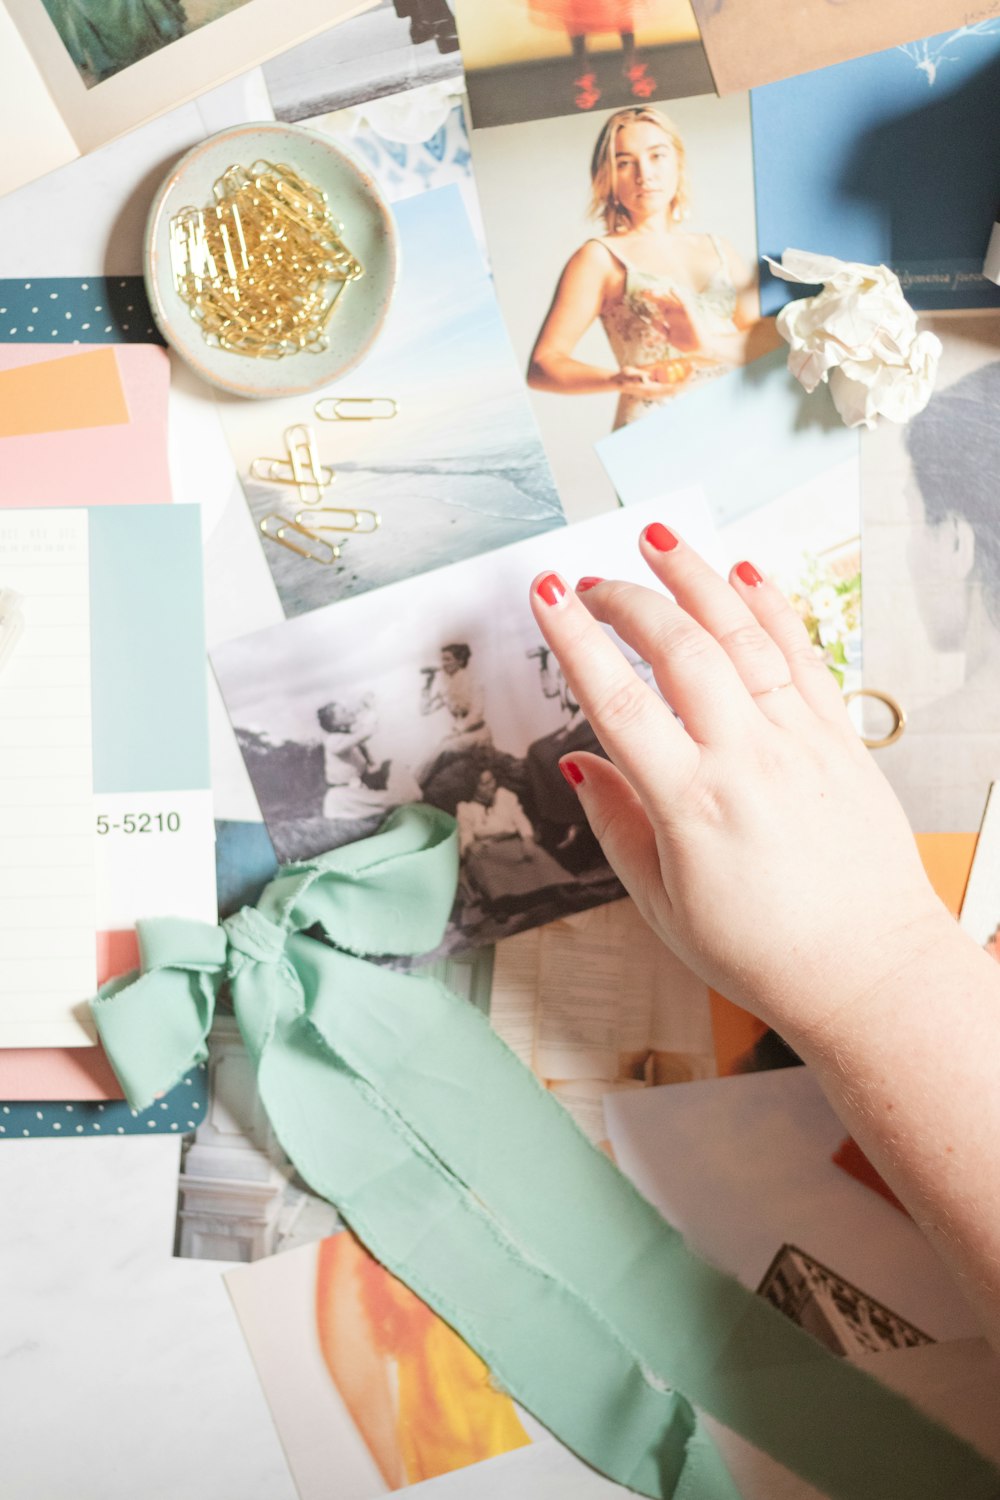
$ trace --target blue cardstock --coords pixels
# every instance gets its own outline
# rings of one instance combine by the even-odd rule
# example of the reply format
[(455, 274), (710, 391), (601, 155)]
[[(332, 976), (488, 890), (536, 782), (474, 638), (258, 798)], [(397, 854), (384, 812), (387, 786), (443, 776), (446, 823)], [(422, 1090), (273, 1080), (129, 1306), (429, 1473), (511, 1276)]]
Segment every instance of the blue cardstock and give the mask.
[[(790, 247), (865, 263), (889, 265), (900, 277), (908, 299), (918, 309), (953, 310), (1000, 307), (1000, 289), (982, 276), (982, 263), (1000, 199), (1000, 20), (996, 19), (758, 88), (751, 95), (759, 251), (777, 259)], [(776, 280), (763, 270), (762, 301), (764, 312), (775, 312), (792, 297), (809, 293)]]

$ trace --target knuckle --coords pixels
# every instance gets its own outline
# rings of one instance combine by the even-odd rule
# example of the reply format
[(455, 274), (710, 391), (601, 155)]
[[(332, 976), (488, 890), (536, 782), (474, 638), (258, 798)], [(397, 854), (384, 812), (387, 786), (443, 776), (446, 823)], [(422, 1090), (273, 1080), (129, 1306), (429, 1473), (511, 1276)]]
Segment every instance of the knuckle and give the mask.
[(676, 662), (684, 663), (696, 661), (712, 649), (714, 643), (707, 633), (683, 616), (668, 615), (658, 625), (653, 633), (652, 644), (655, 652), (664, 654)]
[(797, 634), (789, 643), (785, 651), (786, 659), (793, 670), (803, 670), (809, 672), (827, 674), (828, 670), (825, 662), (820, 652), (803, 629), (801, 634)]
[(774, 651), (774, 644), (761, 627), (754, 622), (745, 622), (724, 632), (718, 637), (719, 643), (730, 657), (741, 659), (767, 657)]
[(633, 680), (617, 684), (605, 695), (598, 699), (592, 718), (596, 724), (616, 732), (625, 731), (639, 723), (644, 717), (648, 708), (648, 689), (637, 677)]

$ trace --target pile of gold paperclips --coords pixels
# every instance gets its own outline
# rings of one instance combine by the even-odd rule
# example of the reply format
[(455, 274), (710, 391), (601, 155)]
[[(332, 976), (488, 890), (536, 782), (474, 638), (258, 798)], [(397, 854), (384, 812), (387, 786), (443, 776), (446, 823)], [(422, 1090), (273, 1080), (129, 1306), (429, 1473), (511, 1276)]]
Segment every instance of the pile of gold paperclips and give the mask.
[(345, 285), (365, 274), (362, 266), (342, 241), (343, 228), (333, 220), (325, 193), (287, 166), (258, 160), (249, 168), (231, 165), (213, 185), (214, 203), (206, 208), (185, 207), (170, 220), (170, 256), (175, 287), (210, 345), (248, 357), (277, 359), (300, 352), (320, 353), (328, 347), (327, 325)]
[[(250, 465), (249, 477), (265, 483), (295, 487), (300, 507), (292, 518), (273, 511), (258, 522), (263, 536), (298, 556), (327, 566), (340, 558), (340, 548), (321, 533), (371, 534), (381, 526), (380, 513), (369, 509), (323, 506), (324, 495), (337, 476), (332, 467), (321, 463), (314, 430), (306, 423), (287, 428), (284, 435), (286, 454), (284, 458), (256, 457)], [(325, 421), (363, 421), (391, 419), (399, 410), (393, 398), (327, 397), (315, 403), (316, 416)]]

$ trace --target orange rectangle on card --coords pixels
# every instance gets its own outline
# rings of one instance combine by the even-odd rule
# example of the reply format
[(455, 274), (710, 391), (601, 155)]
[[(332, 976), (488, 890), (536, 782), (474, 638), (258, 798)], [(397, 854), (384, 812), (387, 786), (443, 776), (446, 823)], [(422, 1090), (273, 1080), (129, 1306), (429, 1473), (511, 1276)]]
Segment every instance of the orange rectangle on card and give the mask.
[(959, 914), (970, 874), (978, 837), (977, 833), (932, 833), (916, 835), (916, 842), (926, 872), (938, 896), (955, 916)]
[(51, 432), (128, 424), (129, 414), (114, 348), (109, 347), (0, 370), (0, 437), (15, 437)]

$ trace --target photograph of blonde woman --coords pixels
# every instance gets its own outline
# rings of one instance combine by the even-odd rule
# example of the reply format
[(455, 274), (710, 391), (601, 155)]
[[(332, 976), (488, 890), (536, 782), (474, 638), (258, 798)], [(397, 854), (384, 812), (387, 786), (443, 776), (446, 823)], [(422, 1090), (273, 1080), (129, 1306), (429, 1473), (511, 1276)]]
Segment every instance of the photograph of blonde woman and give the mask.
[(762, 352), (773, 325), (759, 323), (756, 267), (758, 260), (749, 98), (697, 95), (472, 131), (476, 177), (498, 299), (568, 518), (575, 521), (611, 508), (617, 498), (593, 445), (627, 422), (632, 423), (720, 371)]
[[(760, 319), (757, 273), (722, 235), (689, 226), (690, 209), (685, 143), (671, 118), (655, 107), (630, 107), (613, 113), (600, 128), (591, 163), (591, 214), (603, 232), (586, 240), (568, 260), (531, 354), (527, 380), (534, 389), (570, 395), (611, 390), (619, 394), (613, 427), (625, 426), (697, 383), (753, 358), (778, 344), (772, 321)], [(577, 343), (596, 320), (603, 326), (612, 360), (601, 366), (576, 357)]]

